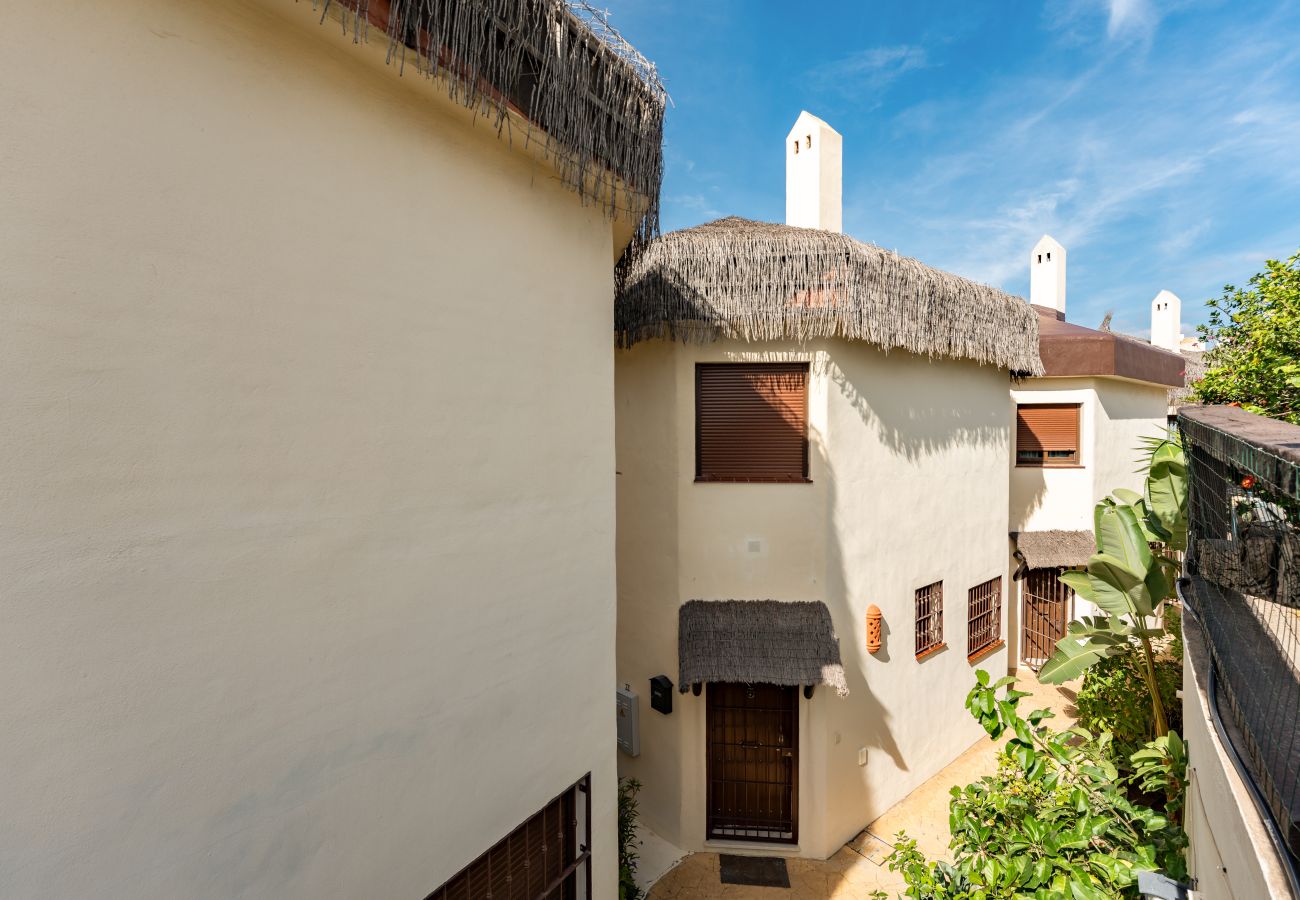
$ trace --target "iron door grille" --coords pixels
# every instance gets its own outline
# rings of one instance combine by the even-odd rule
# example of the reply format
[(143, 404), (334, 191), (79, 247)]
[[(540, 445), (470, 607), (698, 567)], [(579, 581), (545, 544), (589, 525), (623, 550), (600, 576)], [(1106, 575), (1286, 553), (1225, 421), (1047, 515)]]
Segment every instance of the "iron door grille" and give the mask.
[(808, 480), (807, 401), (808, 365), (804, 363), (756, 364), (725, 363), (699, 364), (696, 368), (696, 481), (734, 482), (802, 482)]
[(578, 879), (583, 878), (587, 897), (591, 897), (590, 848), (585, 837), (580, 842), (578, 832), (579, 806), (584, 820), (583, 835), (590, 835), (590, 777), (589, 773), (447, 882), (427, 896), (428, 900), (578, 900)]
[(1057, 641), (1064, 637), (1070, 617), (1070, 610), (1073, 593), (1059, 578), (1062, 569), (1031, 569), (1026, 575), (1023, 592), (1023, 645), (1022, 660), (1036, 671), (1055, 653)]
[(999, 576), (968, 590), (968, 656), (973, 656), (1000, 642), (1002, 597), (1002, 578)]
[(915, 593), (915, 654), (919, 657), (943, 648), (943, 589), (941, 581), (917, 589)]
[(707, 703), (707, 835), (711, 839), (793, 843), (797, 841), (798, 772), (797, 709), (797, 688), (763, 684), (709, 683)]
[(1016, 466), (1042, 467), (1061, 466), (1078, 466), (1080, 459), (1079, 452), (1080, 404), (1026, 404), (1017, 406)]

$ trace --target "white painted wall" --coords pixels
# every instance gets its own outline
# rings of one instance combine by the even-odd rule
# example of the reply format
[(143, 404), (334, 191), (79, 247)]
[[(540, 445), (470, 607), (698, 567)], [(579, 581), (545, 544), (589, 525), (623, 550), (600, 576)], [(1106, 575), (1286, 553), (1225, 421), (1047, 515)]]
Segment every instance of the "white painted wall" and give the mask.
[[(1080, 464), (1075, 467), (1017, 467), (1014, 451), (1010, 454), (1010, 531), (1079, 530), (1092, 531), (1094, 505), (1119, 487), (1141, 492), (1145, 478), (1140, 469), (1142, 438), (1162, 435), (1166, 430), (1167, 387), (1119, 378), (1075, 377), (1025, 379), (1010, 392), (1014, 404), (1051, 403), (1081, 403), (1080, 442)], [(1012, 632), (1018, 650), (1020, 639), (1020, 608), (1016, 602)], [(1095, 614), (1096, 610), (1084, 601), (1076, 601), (1075, 617)], [(1024, 583), (1016, 582), (1016, 595)]]
[(1049, 235), (1044, 235), (1030, 252), (1030, 302), (1035, 305), (1053, 309), (1062, 314), (1066, 312), (1066, 262), (1067, 256), (1065, 248)]
[(785, 140), (786, 170), (786, 225), (842, 232), (842, 136), (824, 121), (805, 111), (800, 114)]
[(11, 898), (423, 897), (584, 773), (595, 774), (595, 895), (614, 896), (614, 560), (611, 225), (529, 158), (447, 103), (442, 88), (384, 66), (382, 45), (356, 46), (307, 2), (49, 1), (8, 10), (12, 39), (0, 57), (0, 197), (0, 446), (0, 567), (6, 573), (0, 639), (0, 896)]
[[(843, 700), (824, 688), (800, 703), (800, 854), (828, 857), (865, 825), (958, 755), (983, 733), (962, 707), (978, 666), (999, 673), (1006, 665), (1005, 649), (970, 664), (965, 654), (967, 588), (1006, 573), (1007, 462), (1012, 420), (1005, 372), (964, 362), (934, 361), (835, 340), (806, 345), (718, 343), (702, 347), (652, 342), (618, 354), (616, 364), (618, 479), (619, 679), (645, 697), (652, 675), (678, 676), (677, 619), (679, 605), (690, 598), (822, 600), (836, 623), (851, 693)], [(694, 366), (699, 361), (810, 361), (811, 484), (694, 484)], [(705, 848), (705, 696), (678, 695), (671, 717), (651, 711), (643, 698), (640, 758), (620, 757), (620, 771), (645, 783), (640, 806), (647, 825), (686, 850)], [(939, 578), (944, 581), (946, 650), (917, 663), (913, 647), (914, 590)], [(884, 612), (885, 646), (875, 657), (865, 650), (865, 611), (873, 602)], [(868, 748), (868, 765), (857, 765), (859, 747)]]

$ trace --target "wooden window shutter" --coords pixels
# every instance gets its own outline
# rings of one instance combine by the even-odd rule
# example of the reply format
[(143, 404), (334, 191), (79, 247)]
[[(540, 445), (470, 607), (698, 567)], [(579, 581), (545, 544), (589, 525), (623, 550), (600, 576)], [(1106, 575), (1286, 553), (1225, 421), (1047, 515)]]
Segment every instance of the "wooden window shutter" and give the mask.
[(724, 363), (696, 365), (696, 480), (701, 481), (758, 482), (802, 482), (808, 479), (807, 405), (808, 367), (807, 363)]
[(1078, 465), (1080, 458), (1079, 452), (1080, 408), (1079, 404), (1026, 404), (1017, 406), (1016, 464), (1022, 466)]

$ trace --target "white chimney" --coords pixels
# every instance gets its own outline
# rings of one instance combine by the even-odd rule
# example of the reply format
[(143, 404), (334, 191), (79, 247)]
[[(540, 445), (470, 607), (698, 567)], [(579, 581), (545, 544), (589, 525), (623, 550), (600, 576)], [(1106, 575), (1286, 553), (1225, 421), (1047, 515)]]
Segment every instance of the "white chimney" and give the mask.
[(1034, 305), (1056, 310), (1060, 318), (1064, 318), (1066, 307), (1066, 249), (1049, 235), (1044, 235), (1031, 251), (1030, 264), (1030, 302)]
[(1179, 353), (1182, 341), (1181, 324), (1181, 298), (1167, 290), (1163, 290), (1152, 300), (1151, 311), (1151, 345)]
[(842, 136), (820, 119), (803, 110), (786, 139), (787, 176), (786, 181), (786, 225), (820, 229), (836, 232), (842, 232)]

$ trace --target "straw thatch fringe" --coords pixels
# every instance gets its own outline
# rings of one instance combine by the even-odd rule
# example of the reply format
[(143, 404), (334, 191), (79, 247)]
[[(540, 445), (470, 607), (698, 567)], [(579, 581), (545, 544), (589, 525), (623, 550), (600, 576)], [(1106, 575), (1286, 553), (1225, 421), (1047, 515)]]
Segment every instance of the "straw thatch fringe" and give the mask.
[(1028, 569), (1086, 566), (1091, 556), (1097, 552), (1095, 537), (1092, 531), (1048, 530), (1035, 532), (1021, 532), (1014, 535), (1019, 551)]
[(389, 43), (389, 60), (404, 68), (407, 63), (430, 78), (444, 78), (451, 99), (490, 118), (496, 130), (510, 138), (508, 108), (515, 107), (530, 123), (524, 142), (539, 140), (565, 183), (586, 201), (600, 203), (609, 216), (650, 206), (638, 228), (638, 245), (658, 233), (658, 202), (662, 171), (662, 135), (666, 94), (652, 64), (641, 56), (594, 10), (579, 0), (372, 0), (312, 0), (324, 18), (331, 8), (341, 11), (344, 29), (357, 41), (367, 40), (371, 27), (384, 33)]
[(843, 697), (849, 693), (830, 613), (823, 602), (739, 601), (690, 600), (679, 608), (679, 690), (686, 692), (695, 683), (714, 682), (758, 683), (791, 686), (826, 684)]
[(925, 356), (969, 359), (1007, 369), (1018, 375), (1041, 375), (1037, 314), (1021, 299), (839, 234), (730, 217), (668, 234), (651, 242), (631, 265), (616, 297), (615, 326), (620, 347), (655, 338), (705, 342), (721, 337), (752, 341), (795, 340), (836, 337), (868, 342), (885, 350), (899, 348)]

